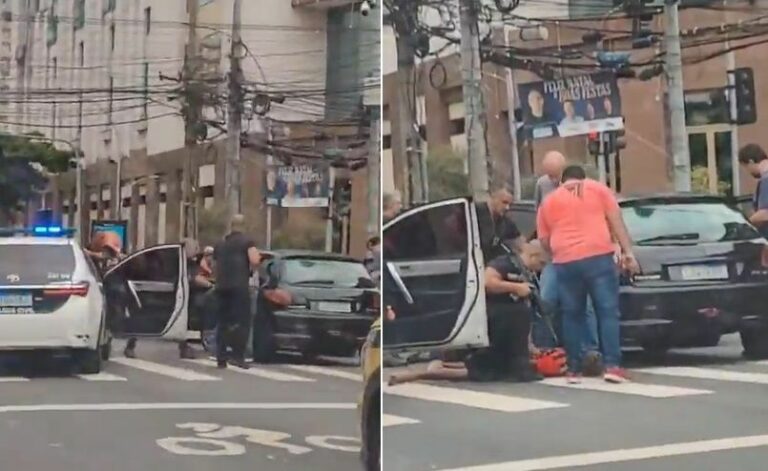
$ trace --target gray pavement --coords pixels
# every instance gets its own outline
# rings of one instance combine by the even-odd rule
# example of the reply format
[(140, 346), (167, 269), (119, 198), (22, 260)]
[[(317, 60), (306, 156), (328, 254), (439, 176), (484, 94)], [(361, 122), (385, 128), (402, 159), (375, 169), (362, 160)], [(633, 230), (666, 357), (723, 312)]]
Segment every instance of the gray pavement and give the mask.
[(328, 361), (322, 364), (307, 366), (287, 356), (276, 365), (260, 366), (246, 372), (232, 368), (220, 371), (203, 354), (197, 362), (181, 361), (173, 344), (146, 340), (138, 345), (139, 362), (119, 357), (107, 364), (103, 374), (92, 376), (68, 375), (62, 363), (6, 368), (0, 374), (0, 469), (76, 471), (139, 471), (168, 469), (237, 471), (241, 470), (292, 471), (307, 469), (322, 471), (356, 471), (360, 469), (358, 422), (356, 404), (361, 388), (359, 368), (349, 362)]
[[(768, 454), (768, 405), (764, 398), (768, 382), (768, 363), (742, 361), (738, 336), (727, 336), (717, 348), (674, 351), (663, 365), (646, 364), (638, 354), (627, 353), (626, 360), (635, 380), (629, 385), (607, 385), (599, 380), (589, 380), (579, 389), (570, 388), (560, 379), (525, 385), (504, 383), (484, 384), (438, 382), (409, 384), (388, 388), (384, 400), (385, 423), (393, 423), (384, 429), (384, 469), (402, 471), (452, 470), (475, 471), (511, 471), (557, 469), (583, 469), (587, 471), (639, 471), (666, 469), (689, 471), (735, 469), (749, 471), (765, 468), (764, 459)], [(385, 370), (385, 378), (395, 370)]]

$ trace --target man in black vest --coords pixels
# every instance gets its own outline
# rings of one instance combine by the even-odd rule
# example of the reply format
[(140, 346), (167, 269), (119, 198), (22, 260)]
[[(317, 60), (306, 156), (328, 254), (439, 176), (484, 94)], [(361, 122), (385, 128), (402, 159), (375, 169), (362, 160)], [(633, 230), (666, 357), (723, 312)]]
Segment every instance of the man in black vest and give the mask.
[(491, 189), (490, 197), (487, 202), (477, 202), (476, 206), (480, 235), (480, 243), (486, 265), (492, 260), (507, 253), (501, 245), (503, 235), (511, 235), (516, 249), (521, 250), (525, 241), (515, 224), (510, 220), (505, 215), (515, 200), (509, 187), (505, 185), (501, 185)]
[(249, 366), (245, 361), (245, 351), (251, 325), (251, 304), (249, 282), (252, 271), (259, 265), (261, 257), (253, 241), (244, 234), (245, 226), (244, 215), (235, 215), (231, 223), (231, 231), (214, 249), (216, 281), (215, 288), (220, 310), (217, 328), (217, 362), (219, 368), (227, 368), (227, 348), (231, 347), (234, 356), (229, 363), (247, 370)]

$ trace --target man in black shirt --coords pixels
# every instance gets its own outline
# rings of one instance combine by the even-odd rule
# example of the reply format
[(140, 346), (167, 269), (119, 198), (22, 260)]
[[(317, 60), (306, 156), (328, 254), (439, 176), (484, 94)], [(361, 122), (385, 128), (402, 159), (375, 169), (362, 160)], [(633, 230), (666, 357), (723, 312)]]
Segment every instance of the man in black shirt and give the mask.
[(244, 234), (245, 220), (242, 215), (235, 215), (232, 220), (230, 233), (214, 248), (216, 282), (215, 288), (220, 310), (217, 329), (217, 362), (219, 368), (227, 368), (227, 348), (231, 347), (234, 357), (230, 362), (234, 365), (245, 369), (249, 367), (244, 358), (247, 341), (251, 324), (251, 305), (249, 283), (252, 270), (259, 265), (261, 257), (253, 241)]
[(510, 235), (512, 239), (511, 245), (519, 251), (524, 241), (514, 222), (509, 217), (505, 217), (514, 199), (510, 189), (506, 186), (501, 186), (492, 190), (488, 202), (476, 202), (476, 210), (479, 226), (481, 247), (486, 264), (495, 258), (507, 252), (501, 247), (502, 235)]

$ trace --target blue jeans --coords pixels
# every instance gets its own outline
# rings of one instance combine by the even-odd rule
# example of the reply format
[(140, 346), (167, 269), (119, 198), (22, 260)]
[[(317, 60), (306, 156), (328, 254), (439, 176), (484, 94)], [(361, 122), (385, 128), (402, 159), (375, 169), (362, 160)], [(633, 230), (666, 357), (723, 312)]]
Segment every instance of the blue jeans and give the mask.
[(592, 299), (598, 321), (600, 343), (606, 368), (620, 366), (621, 360), (619, 300), (619, 277), (612, 253), (567, 263), (554, 265), (557, 278), (559, 296), (562, 308), (564, 339), (569, 371), (575, 372), (580, 371), (583, 351), (582, 346), (583, 334), (587, 324), (586, 308), (588, 296)]
[[(552, 320), (553, 326), (561, 342), (564, 340), (562, 336), (562, 313), (556, 271), (553, 264), (549, 264), (544, 267), (539, 279), (541, 301), (549, 307), (554, 315)], [(586, 316), (586, 328), (583, 333), (582, 346), (582, 352), (599, 351), (599, 347), (597, 321), (591, 297), (587, 299)], [(553, 348), (558, 346), (551, 332), (542, 319), (535, 317), (532, 336), (535, 346), (542, 348)]]

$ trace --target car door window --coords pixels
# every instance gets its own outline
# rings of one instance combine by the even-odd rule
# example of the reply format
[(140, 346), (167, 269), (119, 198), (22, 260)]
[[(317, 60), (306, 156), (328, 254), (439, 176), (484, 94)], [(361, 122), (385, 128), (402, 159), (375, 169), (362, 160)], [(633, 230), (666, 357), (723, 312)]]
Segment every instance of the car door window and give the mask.
[[(467, 312), (467, 303), (475, 301), (477, 286), (468, 286), (468, 279), (477, 280), (477, 262), (473, 258), (474, 247), (471, 243), (472, 230), (469, 225), (469, 200), (462, 199), (430, 205), (411, 211), (396, 220), (384, 229), (383, 245), (384, 271), (384, 303), (393, 308), (396, 314), (396, 320), (384, 330), (385, 345), (394, 346), (404, 344), (445, 344), (456, 332), (457, 324)], [(468, 278), (468, 270), (473, 270), (472, 276)]]
[(162, 335), (180, 309), (178, 293), (181, 289), (182, 249), (178, 244), (151, 248), (130, 257), (115, 268), (105, 276), (105, 284), (109, 300), (122, 320), (116, 329), (123, 333), (138, 335)]

